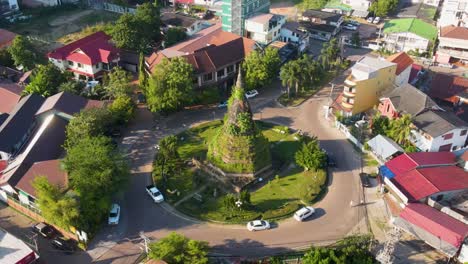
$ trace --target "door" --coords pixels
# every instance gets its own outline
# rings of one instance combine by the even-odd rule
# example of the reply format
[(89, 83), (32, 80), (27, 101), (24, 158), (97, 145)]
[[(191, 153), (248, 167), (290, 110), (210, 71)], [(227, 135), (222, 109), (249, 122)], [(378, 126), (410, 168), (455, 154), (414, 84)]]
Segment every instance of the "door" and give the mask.
[(439, 152), (446, 151), (451, 151), (452, 144), (448, 144), (440, 146), (439, 151)]

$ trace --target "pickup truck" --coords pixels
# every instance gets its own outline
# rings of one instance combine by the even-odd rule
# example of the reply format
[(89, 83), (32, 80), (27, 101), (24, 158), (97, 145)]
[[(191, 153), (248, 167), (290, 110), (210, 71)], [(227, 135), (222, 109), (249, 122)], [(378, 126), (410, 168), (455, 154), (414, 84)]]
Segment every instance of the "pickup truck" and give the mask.
[(160, 203), (164, 201), (164, 198), (161, 192), (153, 185), (148, 185), (147, 187), (146, 185), (146, 190), (149, 195), (153, 200), (156, 203)]

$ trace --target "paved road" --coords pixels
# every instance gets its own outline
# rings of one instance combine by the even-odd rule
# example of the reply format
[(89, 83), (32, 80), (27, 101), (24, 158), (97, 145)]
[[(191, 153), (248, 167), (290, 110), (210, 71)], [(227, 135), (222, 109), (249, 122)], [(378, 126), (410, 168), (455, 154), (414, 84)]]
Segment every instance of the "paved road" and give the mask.
[(351, 200), (359, 201), (359, 184), (357, 175), (359, 162), (352, 146), (335, 130), (331, 129), (322, 116), (322, 107), (328, 100), (329, 89), (325, 89), (315, 97), (296, 108), (284, 108), (276, 104), (274, 100), (280, 93), (280, 89), (276, 88), (251, 101), (256, 117), (267, 121), (286, 125), (318, 136), (323, 147), (337, 159), (338, 167), (333, 170), (326, 197), (315, 205), (318, 213), (311, 219), (303, 223), (298, 223), (292, 220), (286, 220), (278, 223), (276, 227), (269, 231), (252, 233), (247, 231), (244, 226), (224, 226), (200, 222), (179, 214), (166, 204), (155, 205), (144, 192), (144, 186), (151, 182), (150, 171), (157, 141), (165, 135), (178, 132), (198, 123), (222, 117), (225, 110), (221, 109), (182, 112), (168, 118), (157, 119), (155, 129), (152, 115), (146, 109), (139, 109), (137, 117), (124, 136), (122, 147), (128, 150), (128, 156), (132, 163), (132, 172), (130, 185), (126, 194), (120, 201), (122, 208), (122, 219), (118, 227), (105, 227), (97, 237), (88, 252), (94, 260), (100, 263), (128, 263), (137, 256), (141, 249), (139, 233), (143, 232), (152, 239), (159, 239), (174, 230), (191, 238), (209, 241), (214, 253), (226, 255), (258, 256), (280, 251), (309, 246), (312, 243), (321, 243), (341, 238), (352, 231), (363, 219), (362, 208), (349, 206)]

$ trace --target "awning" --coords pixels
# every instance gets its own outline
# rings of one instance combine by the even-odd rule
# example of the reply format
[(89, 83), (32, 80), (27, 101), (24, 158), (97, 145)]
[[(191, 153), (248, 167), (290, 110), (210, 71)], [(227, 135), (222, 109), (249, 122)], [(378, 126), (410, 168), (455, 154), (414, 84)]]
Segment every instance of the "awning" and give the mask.
[(391, 139), (385, 136), (381, 135), (377, 135), (377, 136), (368, 141), (367, 143), (373, 153), (383, 161), (385, 161), (389, 158), (398, 153), (403, 153), (404, 151), (400, 146)]
[(380, 166), (379, 169), (380, 175), (381, 175), (386, 178), (390, 179), (394, 177), (395, 177), (395, 175), (387, 166), (383, 165), (384, 166)]
[(369, 12), (364, 10), (353, 10), (352, 15), (352, 16), (356, 17), (360, 17), (365, 18), (369, 15)]
[(435, 61), (439, 63), (448, 64), (450, 60), (451, 56), (450, 55), (437, 52), (436, 56), (435, 57)]

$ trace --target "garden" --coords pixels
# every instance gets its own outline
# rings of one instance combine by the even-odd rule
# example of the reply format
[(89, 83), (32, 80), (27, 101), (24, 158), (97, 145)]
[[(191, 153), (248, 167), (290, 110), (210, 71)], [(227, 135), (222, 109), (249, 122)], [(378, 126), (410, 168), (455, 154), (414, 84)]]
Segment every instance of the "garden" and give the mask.
[[(297, 133), (290, 132), (288, 128), (258, 121), (254, 123), (269, 143), (272, 159), (272, 164), (275, 174), (262, 180), (257, 179), (256, 183), (246, 186), (239, 195), (229, 192), (204, 172), (193, 165), (191, 159), (204, 160), (207, 156), (209, 142), (223, 125), (223, 120), (218, 120), (194, 127), (160, 142), (160, 156), (168, 156), (163, 153), (173, 145), (179, 161), (174, 162), (167, 159), (162, 163), (156, 158), (153, 174), (156, 182), (166, 195), (166, 201), (174, 205), (179, 211), (199, 219), (227, 223), (242, 223), (255, 219), (265, 219), (274, 220), (284, 218), (289, 216), (303, 205), (309, 205), (321, 198), (326, 191), (325, 189), (327, 177), (326, 172), (320, 164), (318, 169), (305, 170), (296, 164), (295, 154), (303, 148), (305, 144), (318, 144), (315, 138), (307, 140)], [(182, 199), (188, 195), (189, 199)]]

